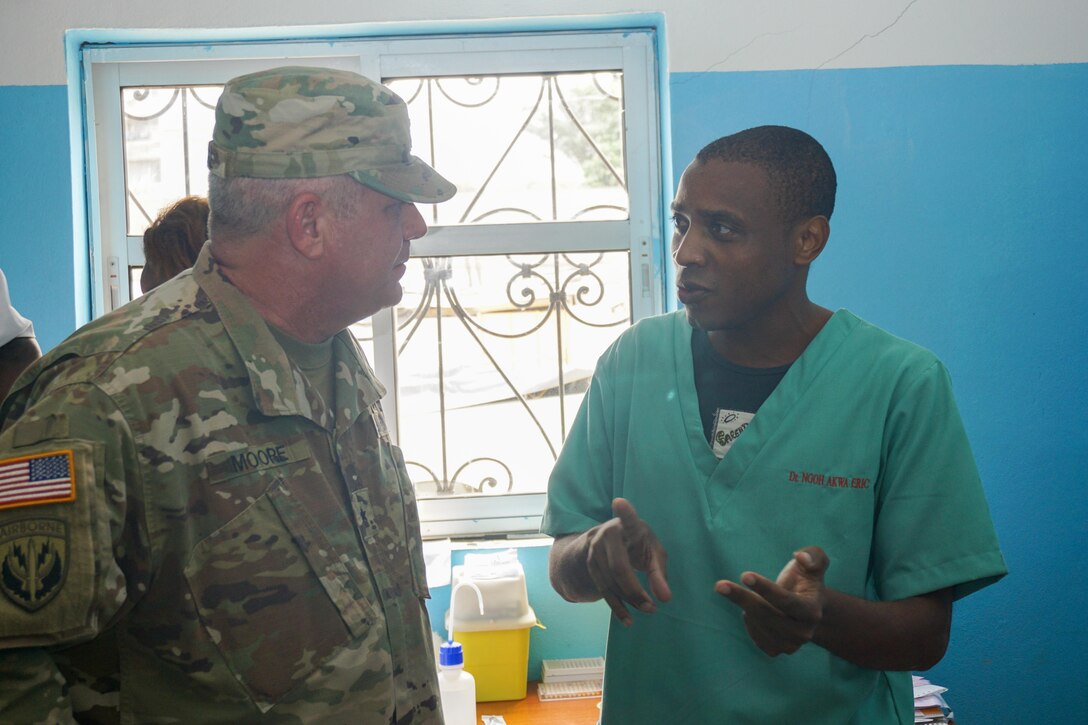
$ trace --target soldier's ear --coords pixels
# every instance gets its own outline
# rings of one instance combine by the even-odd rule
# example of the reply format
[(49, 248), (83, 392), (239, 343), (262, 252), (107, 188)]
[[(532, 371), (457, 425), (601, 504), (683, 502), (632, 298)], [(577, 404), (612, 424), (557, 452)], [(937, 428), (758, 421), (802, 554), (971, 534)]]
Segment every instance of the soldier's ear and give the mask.
[(287, 234), (292, 245), (299, 254), (308, 259), (318, 259), (325, 251), (325, 240), (320, 219), (322, 204), (321, 197), (311, 192), (303, 192), (294, 197), (289, 204), (285, 222)]

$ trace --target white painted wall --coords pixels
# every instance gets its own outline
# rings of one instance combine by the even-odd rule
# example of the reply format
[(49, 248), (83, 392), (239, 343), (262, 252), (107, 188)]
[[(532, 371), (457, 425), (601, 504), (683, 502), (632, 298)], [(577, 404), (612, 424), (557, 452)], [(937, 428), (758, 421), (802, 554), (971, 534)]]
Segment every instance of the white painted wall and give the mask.
[(666, 14), (670, 72), (973, 64), (1041, 64), (1088, 62), (1088, 3), (1083, 0), (835, 0), (403, 0), (382, 3), (341, 0), (0, 0), (0, 86), (65, 84), (63, 34), (70, 28), (233, 28), (407, 21), (416, 23), (452, 19), (486, 19), (662, 11)]

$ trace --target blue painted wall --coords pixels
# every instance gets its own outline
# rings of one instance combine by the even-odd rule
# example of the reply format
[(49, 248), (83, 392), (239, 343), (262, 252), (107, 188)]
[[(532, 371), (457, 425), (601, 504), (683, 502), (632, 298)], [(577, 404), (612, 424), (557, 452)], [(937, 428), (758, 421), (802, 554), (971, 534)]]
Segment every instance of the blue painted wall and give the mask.
[(67, 92), (65, 86), (0, 86), (0, 208), (0, 265), (8, 280), (13, 303), (22, 315), (32, 320), (42, 349), (54, 347), (75, 328), (75, 291), (73, 282), (72, 217)]
[[(1084, 687), (1088, 632), (1083, 609), (1088, 593), (1079, 558), (1088, 548), (1088, 498), (1079, 482), (1088, 466), (1088, 343), (1088, 313), (1083, 302), (1088, 274), (1088, 116), (1085, 112), (1088, 64), (1054, 66), (950, 67), (671, 75), (673, 151), (677, 176), (698, 148), (719, 135), (766, 122), (804, 127), (826, 145), (839, 170), (840, 189), (830, 245), (813, 270), (813, 298), (830, 307), (843, 307), (934, 350), (949, 366), (1012, 575), (957, 605), (950, 652), (930, 675), (943, 684), (962, 722), (1088, 722), (1088, 687)], [(0, 256), (19, 309), (34, 321), (44, 347), (51, 347), (72, 330), (75, 318), (66, 94), (63, 87), (0, 87), (0, 213), (5, 221)], [(531, 634), (530, 676), (543, 658), (600, 655), (607, 613), (599, 606), (567, 605), (550, 592), (546, 576), (546, 548), (521, 549), (532, 603), (548, 628)], [(439, 588), (430, 607), (437, 623), (448, 606), (449, 588)]]

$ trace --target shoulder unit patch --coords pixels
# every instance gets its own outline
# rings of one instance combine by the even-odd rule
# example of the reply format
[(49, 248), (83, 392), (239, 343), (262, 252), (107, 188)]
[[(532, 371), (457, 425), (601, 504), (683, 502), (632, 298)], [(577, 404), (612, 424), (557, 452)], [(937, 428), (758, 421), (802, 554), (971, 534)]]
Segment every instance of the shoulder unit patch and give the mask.
[(68, 529), (66, 523), (58, 519), (40, 518), (14, 521), (0, 525), (0, 590), (7, 599), (19, 607), (29, 612), (34, 612), (52, 600), (61, 589), (68, 571)]

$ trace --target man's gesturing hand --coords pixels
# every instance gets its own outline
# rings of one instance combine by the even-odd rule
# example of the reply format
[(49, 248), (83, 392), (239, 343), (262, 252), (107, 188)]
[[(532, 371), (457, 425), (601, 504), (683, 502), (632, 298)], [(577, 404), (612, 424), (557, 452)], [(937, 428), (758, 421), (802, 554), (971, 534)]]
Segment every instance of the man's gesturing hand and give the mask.
[(666, 552), (651, 529), (637, 514), (633, 506), (624, 498), (615, 498), (612, 503), (613, 518), (587, 531), (586, 565), (588, 573), (617, 618), (629, 626), (633, 621), (624, 603), (628, 603), (646, 613), (656, 612), (656, 602), (643, 588), (634, 571), (638, 570), (646, 572), (650, 589), (658, 601), (666, 602), (672, 597), (667, 582)]
[(829, 565), (829, 559), (822, 549), (812, 546), (797, 551), (773, 582), (753, 572), (744, 572), (740, 579), (748, 588), (726, 580), (717, 582), (715, 590), (742, 609), (746, 628), (753, 641), (768, 655), (792, 654), (805, 644), (811, 641), (822, 619), (824, 606), (824, 575)]

